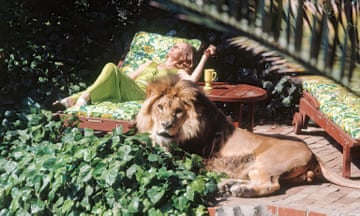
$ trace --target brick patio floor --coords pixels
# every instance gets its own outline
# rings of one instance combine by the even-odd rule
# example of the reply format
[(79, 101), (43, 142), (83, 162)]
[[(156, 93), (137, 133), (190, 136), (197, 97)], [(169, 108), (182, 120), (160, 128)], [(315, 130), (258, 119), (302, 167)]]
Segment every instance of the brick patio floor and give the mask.
[[(287, 215), (291, 216), (340, 215), (360, 215), (360, 189), (355, 189), (342, 187), (326, 182), (319, 182), (312, 185), (304, 185), (285, 188), (278, 194), (266, 197), (258, 198), (229, 198), (221, 200), (213, 207), (209, 208), (210, 215), (269, 215), (282, 216)], [(293, 134), (293, 126), (283, 125), (276, 126), (272, 125), (257, 125), (254, 129), (254, 133), (259, 133), (275, 135), (283, 135), (296, 137), (304, 140), (314, 152), (336, 172), (341, 176), (342, 157), (340, 145), (326, 134), (322, 129), (315, 126), (310, 126), (306, 129), (304, 129), (301, 135)], [(360, 183), (360, 164), (358, 158), (354, 158), (351, 169), (351, 178)]]

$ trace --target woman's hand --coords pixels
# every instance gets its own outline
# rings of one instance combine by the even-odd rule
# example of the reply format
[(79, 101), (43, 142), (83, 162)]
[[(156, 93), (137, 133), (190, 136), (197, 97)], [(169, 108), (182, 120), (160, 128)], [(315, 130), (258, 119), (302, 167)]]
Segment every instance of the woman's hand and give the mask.
[(216, 51), (216, 46), (210, 44), (208, 48), (205, 49), (203, 54), (198, 64), (193, 71), (192, 74), (188, 75), (189, 77), (190, 78), (185, 77), (187, 76), (183, 74), (179, 74), (180, 78), (184, 79), (189, 79), (195, 82), (199, 81), (200, 77), (201, 78), (203, 70), (207, 61), (209, 57), (214, 55)]
[(216, 50), (216, 46), (212, 45), (211, 43), (206, 50), (205, 50), (203, 54), (207, 56), (208, 57), (215, 55)]

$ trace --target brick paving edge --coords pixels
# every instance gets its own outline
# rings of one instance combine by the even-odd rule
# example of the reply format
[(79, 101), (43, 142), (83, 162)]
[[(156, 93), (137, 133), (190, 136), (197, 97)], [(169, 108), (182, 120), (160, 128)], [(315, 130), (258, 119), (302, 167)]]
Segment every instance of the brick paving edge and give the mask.
[(305, 210), (271, 205), (259, 205), (255, 206), (249, 205), (238, 205), (236, 206), (230, 206), (210, 207), (208, 208), (209, 216), (332, 216), (335, 214), (330, 214), (319, 211), (308, 209)]

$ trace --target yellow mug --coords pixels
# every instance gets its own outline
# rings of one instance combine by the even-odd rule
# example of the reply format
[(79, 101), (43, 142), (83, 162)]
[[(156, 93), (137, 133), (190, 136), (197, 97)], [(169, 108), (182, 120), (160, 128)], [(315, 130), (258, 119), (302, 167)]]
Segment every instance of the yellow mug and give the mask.
[(216, 79), (217, 78), (217, 74), (215, 70), (213, 69), (205, 69), (204, 74), (204, 82), (206, 83), (210, 83)]

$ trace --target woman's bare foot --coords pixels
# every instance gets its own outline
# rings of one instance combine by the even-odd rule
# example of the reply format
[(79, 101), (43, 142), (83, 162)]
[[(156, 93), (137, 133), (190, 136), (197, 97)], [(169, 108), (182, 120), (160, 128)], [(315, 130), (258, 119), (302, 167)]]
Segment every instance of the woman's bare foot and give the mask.
[(76, 106), (78, 107), (87, 105), (89, 100), (90, 100), (90, 96), (89, 93), (85, 92), (78, 98), (78, 99), (75, 105)]
[(74, 101), (71, 97), (67, 97), (62, 99), (59, 101), (60, 100), (56, 100), (56, 101), (52, 103), (52, 110), (55, 111), (62, 111), (74, 105)]

